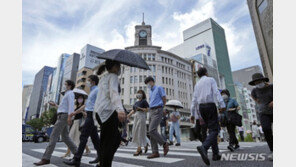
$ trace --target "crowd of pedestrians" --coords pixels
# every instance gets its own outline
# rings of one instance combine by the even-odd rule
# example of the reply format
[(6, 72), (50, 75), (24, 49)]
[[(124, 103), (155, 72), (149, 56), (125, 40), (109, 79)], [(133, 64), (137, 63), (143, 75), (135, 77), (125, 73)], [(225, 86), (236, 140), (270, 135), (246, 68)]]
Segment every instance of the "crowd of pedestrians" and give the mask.
[[(148, 147), (151, 146), (152, 153), (146, 157), (149, 159), (160, 157), (159, 150), (159, 146), (163, 147), (163, 157), (168, 154), (170, 145), (173, 145), (175, 136), (176, 142), (175, 146), (181, 146), (180, 113), (178, 107), (171, 107), (171, 111), (164, 109), (167, 102), (166, 93), (163, 87), (155, 84), (154, 78), (149, 76), (145, 79), (145, 83), (148, 87), (150, 97), (146, 97), (146, 93), (142, 90), (138, 90), (136, 94), (137, 101), (134, 104), (130, 113), (125, 109), (120, 98), (120, 84), (118, 78), (121, 73), (121, 63), (113, 60), (107, 60), (98, 68), (97, 75), (90, 75), (87, 80), (87, 84), (90, 88), (90, 92), (87, 98), (82, 95), (75, 96), (73, 92), (75, 85), (73, 81), (67, 80), (64, 84), (66, 89), (60, 105), (50, 101), (51, 106), (57, 107), (57, 112), (58, 118), (55, 124), (47, 147), (41, 161), (33, 164), (38, 166), (49, 164), (51, 156), (60, 135), (62, 136), (62, 141), (67, 145), (68, 150), (64, 157), (66, 157), (73, 153), (74, 157), (68, 160), (64, 160), (64, 163), (71, 166), (80, 166), (80, 162), (83, 157), (83, 152), (91, 153), (87, 145), (89, 136), (90, 137), (98, 156), (93, 160), (88, 163), (94, 164), (98, 167), (111, 167), (114, 155), (123, 140), (127, 145), (126, 132), (127, 120), (133, 117), (132, 142), (137, 145), (137, 149), (133, 155), (138, 156), (148, 151)], [(192, 102), (190, 109), (191, 113), (190, 121), (195, 125), (193, 129), (196, 139), (200, 140), (203, 145), (197, 146), (197, 150), (205, 164), (210, 165), (210, 161), (208, 157), (208, 150), (212, 148), (212, 161), (219, 161), (221, 158), (218, 143), (218, 136), (224, 136), (225, 131), (220, 128), (227, 130), (229, 143), (228, 148), (230, 151), (234, 151), (240, 147), (239, 142), (236, 136), (236, 127), (240, 127), (238, 129), (241, 141), (244, 141), (244, 130), (235, 114), (240, 108), (236, 100), (232, 97), (227, 89), (219, 91), (215, 80), (211, 77), (209, 77), (206, 68), (200, 67), (197, 72), (200, 79), (194, 87)], [(252, 80), (249, 84), (255, 86), (251, 94), (259, 107), (262, 130), (271, 152), (273, 151), (273, 145), (272, 124), (273, 114), (272, 85), (268, 83), (268, 79), (264, 78), (262, 74), (254, 74)], [(254, 139), (263, 139), (260, 135), (260, 129), (254, 121), (252, 129)], [(149, 123), (148, 129), (146, 123), (147, 119)], [(98, 126), (100, 129), (100, 136), (98, 133)], [(272, 152), (269, 157), (272, 159)]]

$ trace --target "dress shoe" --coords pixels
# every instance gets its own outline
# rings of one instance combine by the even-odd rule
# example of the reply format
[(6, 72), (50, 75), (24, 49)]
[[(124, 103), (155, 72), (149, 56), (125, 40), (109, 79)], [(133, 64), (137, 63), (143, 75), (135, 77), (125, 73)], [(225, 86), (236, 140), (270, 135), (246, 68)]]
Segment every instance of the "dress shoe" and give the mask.
[(153, 153), (150, 155), (146, 157), (149, 159), (151, 159), (160, 157), (159, 153)]
[(180, 146), (180, 143), (176, 143), (175, 146)]
[(73, 159), (68, 160), (64, 160), (63, 163), (64, 163), (71, 166), (80, 167), (80, 161), (77, 160), (73, 158)]
[(164, 143), (163, 148), (164, 156), (166, 156), (169, 150), (169, 143), (165, 142), (165, 145)]
[(134, 154), (132, 155), (134, 156), (138, 156), (142, 154), (142, 150), (138, 151)]
[(89, 164), (94, 164), (99, 162), (99, 157), (96, 157), (96, 159), (92, 161), (89, 161)]
[(240, 147), (237, 143), (237, 146), (236, 144), (234, 148), (235, 150), (239, 148)]
[(173, 145), (173, 142), (171, 141), (170, 140), (169, 145)]
[(231, 145), (230, 144), (227, 148), (232, 152), (235, 150), (233, 146)]
[(217, 161), (221, 160), (221, 155), (217, 154), (214, 154), (212, 157), (213, 162), (214, 161)]
[(202, 158), (202, 159), (206, 165), (210, 165), (210, 162), (208, 158), (207, 153), (203, 147), (204, 146), (198, 146), (197, 149), (200, 154)]
[(45, 164), (50, 164), (50, 160), (42, 159), (40, 159), (42, 160), (36, 163), (34, 163), (34, 165), (38, 166), (47, 165)]

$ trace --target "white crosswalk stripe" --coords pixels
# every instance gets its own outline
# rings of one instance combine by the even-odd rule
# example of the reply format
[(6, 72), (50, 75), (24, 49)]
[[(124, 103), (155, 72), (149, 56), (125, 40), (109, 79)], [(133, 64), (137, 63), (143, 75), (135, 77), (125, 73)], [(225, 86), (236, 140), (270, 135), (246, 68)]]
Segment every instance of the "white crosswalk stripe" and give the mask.
[[(144, 167), (142, 166), (141, 166), (129, 164), (118, 162), (114, 162), (113, 160), (112, 165), (112, 167)], [(91, 161), (95, 159), (93, 157), (89, 157), (85, 156), (81, 159), (81, 163), (88, 164), (90, 160)], [(65, 153), (66, 152), (54, 151), (52, 155), (53, 156), (60, 157), (64, 155)], [(35, 151), (40, 153), (44, 153), (45, 149), (32, 149), (32, 151)], [(66, 151), (66, 148), (65, 149)], [(32, 166), (32, 163), (31, 164)]]
[[(22, 167), (32, 167), (34, 162), (38, 162), (41, 160), (39, 159), (34, 157), (26, 154), (24, 153), (22, 153)], [(51, 164), (47, 164), (49, 165), (45, 165), (42, 167), (56, 167), (58, 166)]]

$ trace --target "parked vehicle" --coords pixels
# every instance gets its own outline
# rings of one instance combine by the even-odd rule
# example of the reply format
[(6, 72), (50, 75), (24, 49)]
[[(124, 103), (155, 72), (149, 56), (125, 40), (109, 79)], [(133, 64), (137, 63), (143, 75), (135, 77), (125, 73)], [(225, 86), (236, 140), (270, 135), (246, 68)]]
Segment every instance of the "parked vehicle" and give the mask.
[(48, 140), (48, 134), (47, 136), (46, 132), (42, 131), (38, 131), (34, 129), (34, 128), (29, 125), (23, 124), (22, 127), (22, 141), (25, 142), (32, 142), (32, 141), (36, 143), (40, 143)]

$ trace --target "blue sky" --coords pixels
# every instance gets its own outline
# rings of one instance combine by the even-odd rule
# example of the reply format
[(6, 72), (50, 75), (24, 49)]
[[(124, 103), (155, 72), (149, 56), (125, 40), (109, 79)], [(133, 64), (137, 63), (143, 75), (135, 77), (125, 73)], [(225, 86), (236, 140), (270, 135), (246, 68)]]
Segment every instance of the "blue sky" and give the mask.
[(122, 48), (133, 45), (134, 41), (134, 25), (142, 23), (142, 13), (145, 12), (145, 23), (152, 26), (153, 45), (161, 46), (165, 50), (182, 43), (182, 31), (210, 17), (212, 18), (225, 29), (226, 37), (232, 70), (236, 70), (254, 65), (261, 65), (251, 20), (247, 4), (245, 0), (225, 0), (221, 1), (217, 0), (159, 0), (150, 1), (138, 0), (68, 0), (23, 0), (23, 18), (22, 25), (23, 36), (22, 40), (23, 50), (22, 64), (23, 70), (22, 84), (32, 84), (36, 73), (45, 65), (54, 67), (57, 65), (58, 57), (63, 53), (80, 53), (81, 48), (88, 43), (106, 50), (117, 48)]

